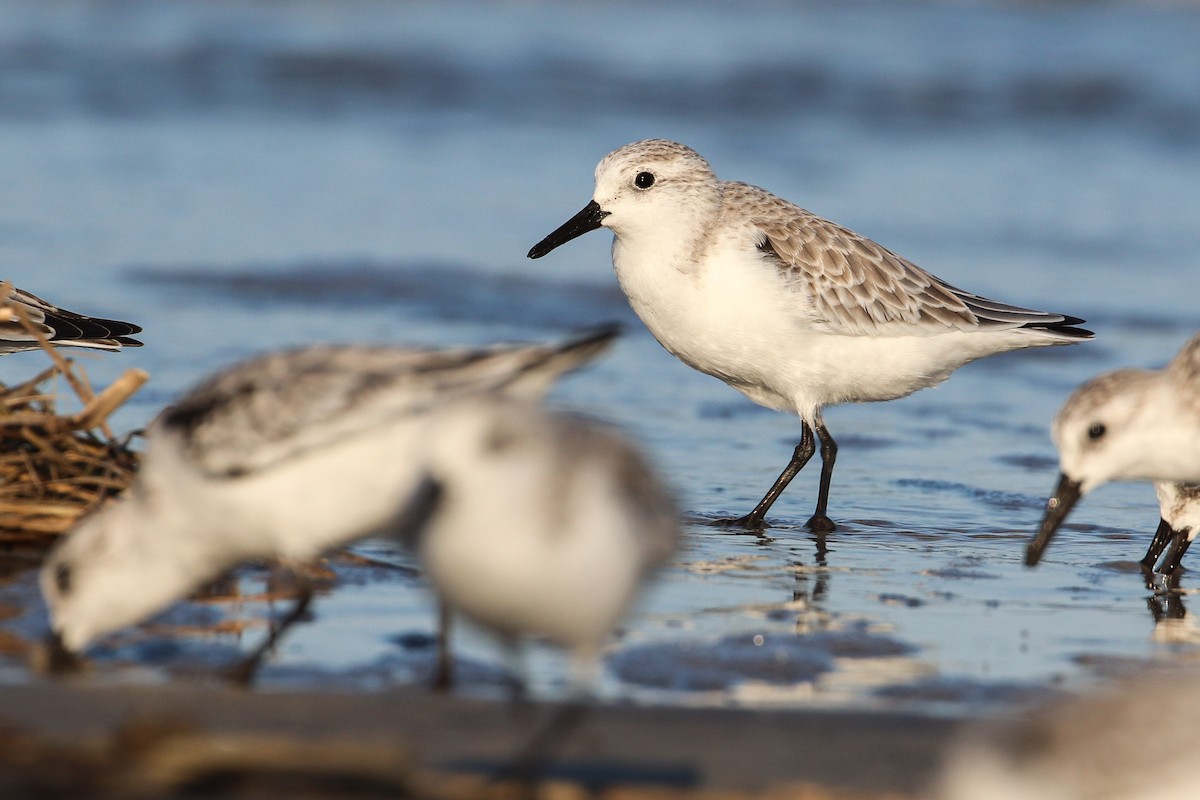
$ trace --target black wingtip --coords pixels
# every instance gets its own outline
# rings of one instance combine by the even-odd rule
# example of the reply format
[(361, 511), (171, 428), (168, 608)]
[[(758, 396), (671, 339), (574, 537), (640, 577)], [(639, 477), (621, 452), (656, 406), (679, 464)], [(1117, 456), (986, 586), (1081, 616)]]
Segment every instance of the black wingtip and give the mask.
[(141, 342), (129, 336), (143, 331), (140, 326), (124, 321), (90, 317), (58, 309), (45, 314), (45, 323), (53, 332), (49, 340), (58, 343), (69, 343), (73, 341), (83, 341), (112, 342), (120, 345), (132, 347), (142, 346)]
[(598, 353), (606, 350), (621, 333), (621, 324), (613, 322), (608, 322), (586, 329), (570, 337), (558, 348), (559, 352), (585, 353)]
[(1051, 331), (1074, 339), (1083, 340), (1093, 339), (1095, 335), (1093, 331), (1084, 328), (1076, 327), (1081, 323), (1087, 322), (1083, 318), (1063, 314), (1060, 319), (1050, 322), (1030, 322), (1021, 327), (1032, 329)]
[(620, 322), (611, 321), (598, 324), (589, 328), (585, 329), (575, 336), (574, 339), (581, 342), (588, 341), (601, 341), (613, 339), (620, 335), (622, 331), (622, 326)]
[(549, 348), (547, 355), (549, 361), (559, 364), (560, 371), (569, 371), (587, 362), (608, 349), (621, 330), (621, 326), (616, 323), (605, 323), (580, 332)]
[(1090, 330), (1069, 325), (1064, 325), (1051, 328), (1055, 331), (1081, 340), (1094, 339), (1096, 334)]

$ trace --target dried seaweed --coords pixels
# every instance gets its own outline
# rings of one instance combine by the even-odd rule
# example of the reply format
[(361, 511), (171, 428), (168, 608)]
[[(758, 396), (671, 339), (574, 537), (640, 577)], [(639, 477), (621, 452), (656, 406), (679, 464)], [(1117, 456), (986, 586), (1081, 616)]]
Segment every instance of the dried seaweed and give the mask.
[[(83, 368), (62, 354), (28, 318), (18, 304), (0, 304), (0, 316), (17, 319), (36, 340), (52, 365), (15, 387), (0, 384), (0, 544), (47, 544), (72, 527), (79, 517), (125, 489), (136, 474), (140, 454), (128, 446), (128, 437), (114, 438), (106, 420), (149, 378), (143, 370), (129, 369), (100, 393), (94, 391)], [(60, 414), (56, 407), (56, 386), (65, 384), (83, 407), (75, 414)], [(8, 297), (7, 284), (0, 284), (0, 297)]]

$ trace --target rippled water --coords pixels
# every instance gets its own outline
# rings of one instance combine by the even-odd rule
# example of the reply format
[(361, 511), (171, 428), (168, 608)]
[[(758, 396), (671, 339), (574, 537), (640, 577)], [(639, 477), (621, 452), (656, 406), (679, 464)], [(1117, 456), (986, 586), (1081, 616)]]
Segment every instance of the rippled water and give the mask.
[[(1198, 637), (1186, 595), (1155, 599), (1134, 567), (1158, 520), (1150, 486), (1110, 486), (1084, 500), (1041, 567), (1026, 571), (1019, 559), (1057, 472), (1047, 424), (1064, 395), (1083, 378), (1118, 365), (1161, 365), (1200, 323), (1195, 304), (1200, 236), (1200, 12), (1186, 5), (866, 4), (690, 3), (571, 5), (537, 3), (229, 2), (10, 3), (0, 8), (0, 274), (67, 307), (144, 324), (146, 348), (86, 363), (98, 383), (135, 364), (153, 381), (116, 419), (117, 428), (136, 428), (204, 372), (264, 348), (322, 339), (454, 342), (551, 337), (594, 320), (623, 319), (629, 332), (611, 357), (561, 386), (553, 401), (623, 424), (663, 467), (692, 517), (686, 546), (612, 645), (603, 694), (651, 702), (894, 707), (956, 714), (1001, 707), (1156, 660), (1192, 659)], [(1080, 347), (1002, 356), (966, 367), (945, 385), (890, 404), (832, 409), (826, 418), (841, 446), (830, 511), (841, 530), (821, 540), (802, 529), (815, 495), (816, 473), (803, 473), (775, 507), (768, 539), (728, 533), (703, 521), (750, 508), (788, 458), (800, 427), (674, 361), (639, 326), (614, 284), (604, 233), (595, 233), (535, 263), (523, 258), (528, 247), (587, 202), (594, 163), (612, 147), (649, 135), (679, 139), (701, 150), (722, 177), (752, 181), (869, 235), (954, 283), (1007, 301), (1085, 316), (1100, 338)], [(431, 657), (432, 604), (406, 556), (380, 542), (355, 550), (406, 570), (341, 563), (312, 620), (287, 639), (263, 676), (266, 685), (364, 685), (423, 679)], [(116, 637), (95, 653), (102, 668), (142, 681), (227, 663), (261, 635), (264, 572), (239, 572), (243, 602), (182, 604), (151, 626)], [(4, 681), (27, 680), (22, 648), (46, 629), (32, 571), (16, 569), (2, 580)], [(462, 632), (465, 691), (495, 691), (499, 654), (482, 635)], [(537, 693), (561, 691), (561, 657), (539, 646), (529, 659)], [(22, 379), (41, 364), (30, 355), (3, 359), (0, 380)], [(247, 634), (217, 633), (216, 622), (250, 623)]]

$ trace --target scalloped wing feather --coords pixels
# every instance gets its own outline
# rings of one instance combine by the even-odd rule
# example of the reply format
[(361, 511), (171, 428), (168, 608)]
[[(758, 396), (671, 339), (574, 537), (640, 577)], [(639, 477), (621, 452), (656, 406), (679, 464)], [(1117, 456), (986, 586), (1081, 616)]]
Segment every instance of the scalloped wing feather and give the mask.
[(950, 330), (970, 331), (985, 327), (998, 329), (1065, 322), (1065, 317), (993, 301), (952, 286), (869, 239), (749, 184), (725, 183), (726, 208), (739, 207), (747, 212), (749, 223), (760, 233), (759, 249), (774, 258), (790, 279), (810, 300), (812, 317), (834, 334), (865, 335), (893, 332), (936, 334)]

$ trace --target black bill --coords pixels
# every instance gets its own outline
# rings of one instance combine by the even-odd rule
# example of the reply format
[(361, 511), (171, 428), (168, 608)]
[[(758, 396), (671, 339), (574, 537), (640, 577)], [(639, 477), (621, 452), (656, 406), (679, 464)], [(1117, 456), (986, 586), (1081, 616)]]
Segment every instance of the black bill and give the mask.
[(609, 215), (593, 200), (579, 212), (533, 247), (526, 255), (532, 259), (537, 259), (547, 254), (559, 246), (571, 240), (600, 227), (603, 219)]
[(1063, 473), (1053, 495), (1047, 502), (1045, 516), (1037, 534), (1027, 547), (1025, 561), (1026, 566), (1032, 567), (1038, 563), (1050, 541), (1064, 521), (1069, 512), (1082, 495), (1081, 482), (1072, 480)]

